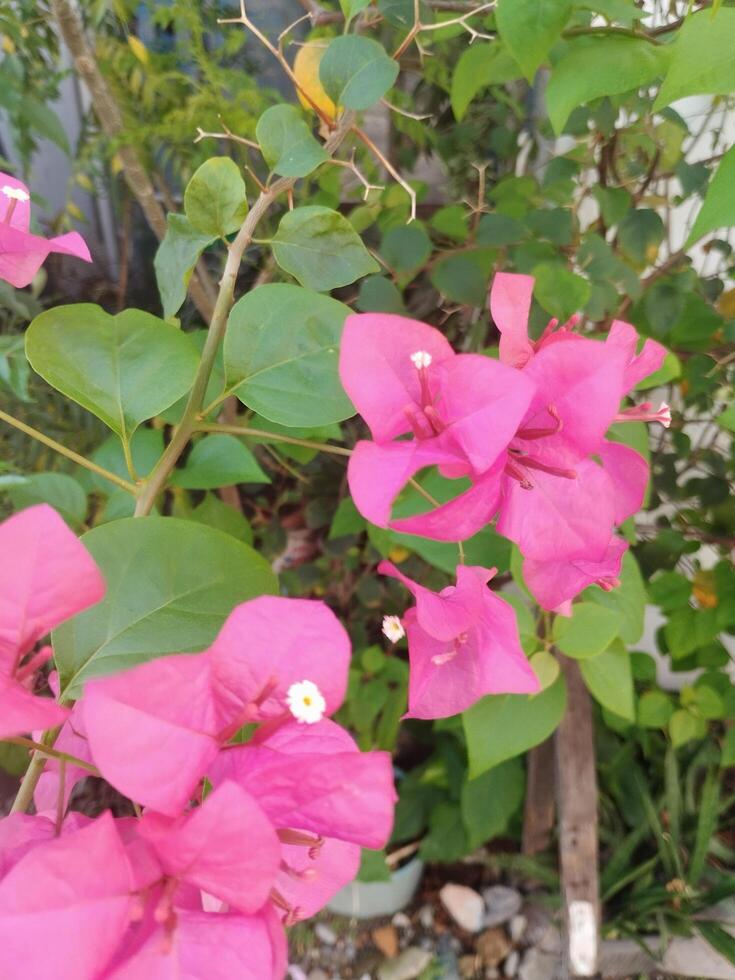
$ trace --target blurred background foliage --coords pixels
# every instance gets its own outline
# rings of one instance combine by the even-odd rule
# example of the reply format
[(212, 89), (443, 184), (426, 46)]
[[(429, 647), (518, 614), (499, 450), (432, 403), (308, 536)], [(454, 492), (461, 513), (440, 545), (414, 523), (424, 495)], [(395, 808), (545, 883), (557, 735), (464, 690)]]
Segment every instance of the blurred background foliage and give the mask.
[[(735, 303), (731, 233), (719, 226), (735, 225), (735, 173), (716, 174), (735, 137), (732, 119), (735, 66), (719, 49), (735, 25), (735, 4), (665, 0), (570, 0), (550, 37), (529, 42), (525, 65), (490, 9), (464, 24), (422, 32), (401, 58), (401, 75), (386, 104), (369, 111), (365, 126), (418, 196), (418, 219), (409, 223), (410, 197), (358, 142), (353, 160), (372, 188), (367, 193), (350, 167), (322, 166), (296, 186), (296, 203), (321, 204), (344, 213), (380, 264), (380, 271), (335, 294), (355, 310), (404, 313), (440, 326), (458, 350), (494, 352), (498, 337), (485, 305), (493, 270), (506, 269), (536, 276), (532, 329), (537, 337), (548, 319), (582, 312), (581, 330), (601, 336), (615, 318), (627, 320), (671, 351), (661, 371), (636, 396), (670, 402), (673, 418), (670, 430), (631, 425), (618, 435), (651, 458), (652, 479), (645, 510), (624, 528), (631, 547), (619, 592), (584, 594), (585, 614), (554, 630), (529, 600), (511, 546), (488, 528), (465, 545), (469, 562), (499, 567), (497, 580), (518, 610), (522, 641), (545, 685), (529, 712), (507, 725), (503, 698), (486, 699), (462, 721), (400, 722), (406, 706), (406, 651), (388, 648), (379, 631), (383, 613), (403, 610), (406, 596), (374, 573), (379, 558), (388, 557), (429, 587), (442, 587), (453, 573), (457, 548), (367, 526), (348, 498), (343, 459), (260, 437), (242, 441), (256, 458), (263, 476), (220, 495), (217, 480), (175, 487), (163, 503), (166, 512), (210, 524), (251, 543), (275, 563), (285, 593), (325, 598), (350, 629), (355, 648), (348, 699), (338, 718), (354, 732), (362, 748), (392, 749), (402, 776), (394, 843), (417, 842), (428, 861), (455, 861), (491, 841), (490, 852), (517, 852), (521, 829), (525, 751), (551, 734), (565, 707), (552, 646), (577, 657), (596, 705), (605, 922), (615, 935), (685, 928), (693, 913), (727, 892), (723, 875), (735, 866), (732, 832), (735, 700), (731, 671), (735, 614), (733, 459)], [(133, 302), (161, 315), (151, 261), (156, 244), (121, 177), (120, 142), (137, 148), (166, 211), (181, 211), (182, 190), (198, 165), (214, 153), (231, 155), (254, 196), (269, 171), (252, 142), (260, 114), (292, 87), (263, 63), (263, 52), (245, 31), (217, 26), (223, 3), (95, 1), (81, 4), (100, 68), (124, 116), (124, 134), (106, 138), (88, 108), (73, 146), (51, 110), (70, 71), (45, 3), (8, 0), (0, 13), (3, 153), (31, 184), (36, 160), (49, 139), (71, 156), (71, 188), (104, 188), (123, 236), (121, 256), (94, 297), (113, 313)], [(50, 276), (27, 291), (0, 288), (0, 407), (125, 476), (122, 450), (91, 415), (63, 400), (28, 369), (21, 340), (25, 326), (43, 307), (66, 298), (65, 271), (50, 264)], [(5, 511), (48, 499), (79, 530), (130, 512), (130, 499), (4, 426), (0, 432), (0, 487)], [(307, 37), (324, 41), (343, 29), (345, 12), (358, 11), (361, 29), (393, 52), (413, 22), (413, 2), (284, 3), (266, 11), (272, 36), (309, 10), (318, 26), (302, 21), (282, 39), (289, 61)], [(159, 456), (174, 409), (137, 432), (132, 447), (136, 470), (144, 476)], [(250, 247), (240, 287), (286, 279), (262, 243)], [(293, 437), (352, 443), (360, 428), (355, 420), (317, 430), (289, 428)], [(424, 24), (455, 16), (464, 5), (421, 4)], [(81, 216), (71, 193), (60, 212), (46, 217), (58, 228)], [(186, 330), (202, 330), (202, 317), (189, 302), (178, 315)], [(214, 246), (204, 257), (213, 284), (218, 278), (225, 251)], [(673, 41), (683, 48), (690, 76), (667, 61)], [(553, 860), (541, 854), (533, 871), (553, 885)], [(247, 424), (277, 434), (280, 427), (248, 412)], [(448, 488), (434, 475), (425, 487), (440, 500)], [(366, 862), (366, 876), (385, 874), (384, 865)], [(408, 512), (420, 502), (408, 493), (398, 506)], [(266, 242), (276, 227), (271, 218), (258, 231)]]

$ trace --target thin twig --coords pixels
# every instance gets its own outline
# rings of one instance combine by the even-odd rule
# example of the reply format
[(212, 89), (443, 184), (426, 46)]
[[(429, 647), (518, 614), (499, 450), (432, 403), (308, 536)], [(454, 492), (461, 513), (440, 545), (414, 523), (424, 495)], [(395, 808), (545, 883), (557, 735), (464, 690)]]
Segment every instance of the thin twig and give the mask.
[[(218, 350), (224, 336), (228, 316), (234, 302), (235, 284), (244, 252), (251, 242), (258, 224), (278, 197), (292, 188), (297, 178), (280, 178), (258, 196), (230, 247), (217, 300), (199, 366), (182, 418), (168, 446), (140, 490), (135, 515), (144, 516), (150, 513), (157, 496), (164, 488), (168, 478), (196, 428), (200, 417), (206, 390)], [(323, 146), (330, 157), (353, 127), (354, 115), (347, 111), (342, 117), (338, 126)]]
[(260, 151), (260, 147), (258, 143), (233, 133), (227, 126), (223, 124), (224, 132), (210, 132), (202, 130), (201, 127), (197, 127), (197, 135), (193, 142), (196, 143), (205, 138), (209, 138), (228, 139), (239, 143), (246, 146)]
[(336, 166), (345, 168), (351, 171), (364, 187), (363, 200), (367, 202), (371, 190), (385, 190), (384, 185), (377, 185), (371, 184), (359, 169), (355, 163), (355, 154), (353, 149), (350, 161), (340, 160), (336, 158), (326, 162)]
[(365, 145), (377, 158), (381, 162), (388, 172), (405, 191), (409, 196), (411, 204), (409, 223), (416, 219), (416, 212), (417, 198), (415, 190), (405, 181), (368, 135), (356, 125), (352, 125), (352, 130)]
[(32, 427), (10, 415), (0, 410), (0, 420), (15, 428), (90, 471), (135, 495), (138, 488), (132, 483), (109, 471)]
[(100, 771), (92, 764), (84, 760), (78, 758), (70, 754), (59, 751), (45, 744), (20, 736), (3, 739), (3, 741), (22, 746), (43, 754), (47, 757), (66, 763), (85, 770), (95, 776), (101, 776)]
[(277, 60), (295, 87), (309, 103), (330, 131), (335, 129), (335, 121), (321, 109), (309, 93), (305, 91), (299, 83), (289, 63), (280, 48), (275, 46), (248, 17), (244, 0), (240, 0), (240, 17), (233, 18), (218, 19), (217, 23), (221, 25), (240, 24), (251, 32)]
[(299, 446), (337, 455), (348, 456), (352, 455), (352, 450), (346, 448), (319, 442), (292, 437), (251, 427), (224, 423), (202, 423), (195, 426), (195, 430), (201, 432), (215, 432), (232, 434), (255, 438), (262, 438), (272, 442), (279, 442)]

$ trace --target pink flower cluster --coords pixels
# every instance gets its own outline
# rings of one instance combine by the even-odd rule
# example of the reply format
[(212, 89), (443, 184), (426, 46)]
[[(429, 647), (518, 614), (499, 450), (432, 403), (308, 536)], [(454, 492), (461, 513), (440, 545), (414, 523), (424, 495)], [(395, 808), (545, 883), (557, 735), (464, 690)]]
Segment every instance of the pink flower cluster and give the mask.
[(30, 192), (25, 184), (8, 174), (0, 172), (0, 278), (17, 288), (28, 286), (50, 253), (60, 253), (91, 261), (89, 251), (82, 237), (75, 231), (48, 239), (30, 233)]
[[(52, 977), (56, 980), (165, 980), (175, 977), (280, 980), (287, 966), (283, 926), (317, 911), (357, 872), (361, 847), (382, 848), (390, 835), (395, 794), (389, 753), (360, 753), (349, 734), (328, 718), (344, 700), (350, 656), (349, 636), (322, 602), (264, 596), (235, 607), (212, 646), (200, 654), (167, 656), (89, 683), (71, 711), (31, 693), (33, 674), (48, 654), (35, 655), (32, 648), (51, 628), (103, 597), (104, 583), (87, 551), (51, 508), (42, 505), (17, 514), (0, 526), (0, 713), (3, 737), (62, 724), (54, 749), (73, 760), (50, 759), (35, 791), (36, 816), (17, 813), (0, 820), (0, 942), (3, 978)], [(114, 787), (133, 802), (139, 815), (115, 819), (109, 812), (94, 820), (66, 810), (74, 784), (88, 772), (72, 760), (90, 764)]]
[[(663, 361), (665, 348), (648, 339), (638, 354), (638, 335), (631, 325), (615, 320), (604, 342), (573, 334), (576, 318), (561, 326), (553, 320), (535, 343), (527, 333), (534, 281), (530, 276), (498, 273), (490, 294), (490, 310), (501, 335), (499, 361), (477, 354), (456, 354), (438, 329), (414, 320), (389, 314), (351, 315), (346, 321), (340, 355), (342, 384), (370, 429), (372, 439), (358, 442), (347, 469), (350, 490), (358, 510), (373, 524), (442, 541), (464, 541), (495, 519), (497, 531), (516, 543), (522, 555), (525, 582), (542, 607), (568, 612), (570, 601), (591, 583), (606, 589), (616, 587), (626, 543), (615, 533), (617, 526), (641, 507), (648, 478), (647, 462), (633, 449), (604, 438), (612, 422), (633, 420), (671, 422), (667, 405), (654, 412), (650, 404), (621, 410), (621, 400)], [(404, 619), (412, 665), (410, 712), (422, 718), (462, 710), (484, 693), (535, 691), (531, 671), (523, 666), (514, 621), (507, 606), (488, 607), (487, 590), (475, 583), (488, 581), (494, 570), (459, 568), (457, 584), (431, 600), (444, 619), (426, 613), (426, 591), (404, 579), (418, 601)], [(449, 479), (466, 478), (471, 486), (448, 502), (416, 516), (392, 519), (392, 504), (410, 479), (430, 465)], [(404, 628), (394, 621), (391, 629), (397, 638)]]

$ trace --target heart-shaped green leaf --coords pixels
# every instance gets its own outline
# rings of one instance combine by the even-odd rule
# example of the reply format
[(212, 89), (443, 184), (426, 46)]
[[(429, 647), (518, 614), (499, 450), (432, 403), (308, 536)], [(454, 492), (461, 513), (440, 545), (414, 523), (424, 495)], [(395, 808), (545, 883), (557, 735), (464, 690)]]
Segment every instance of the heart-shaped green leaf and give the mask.
[(320, 62), (319, 71), (320, 80), (325, 90), (335, 103), (356, 110), (367, 109), (378, 101), (393, 85), (398, 75), (399, 67), (397, 61), (389, 57), (383, 46), (373, 39), (353, 34), (346, 34), (333, 39)]
[(223, 434), (214, 434), (205, 437), (196, 443), (186, 462), (186, 466), (175, 471), (171, 479), (172, 484), (188, 489), (211, 489), (243, 483), (269, 483), (270, 479), (261, 468), (251, 451), (233, 435)]
[(114, 317), (93, 304), (73, 304), (48, 310), (36, 317), (26, 332), (26, 353), (33, 369), (57, 390), (93, 413), (127, 443), (140, 422), (156, 416), (188, 391), (193, 381), (198, 362), (196, 349), (185, 334), (172, 325), (146, 312), (130, 308)]
[(224, 346), (226, 385), (245, 405), (272, 421), (288, 426), (319, 426), (347, 418), (354, 414), (354, 409), (341, 385), (338, 372), (338, 349), (348, 308), (336, 300), (290, 284), (268, 284), (251, 291), (236, 303), (230, 315)]
[(288, 212), (282, 218), (272, 244), (274, 257), (281, 268), (292, 275), (304, 286), (320, 291), (326, 291), (350, 284), (360, 277), (380, 270), (378, 264), (370, 255), (347, 219), (337, 212), (323, 206), (303, 206)]
[(261, 594), (276, 592), (277, 583), (268, 563), (250, 547), (224, 533), (197, 522), (160, 517), (117, 520), (91, 530), (81, 538), (103, 573), (108, 588), (104, 600), (63, 624), (52, 635), (63, 700), (77, 698), (86, 679), (103, 676), (167, 654), (200, 651), (210, 644), (234, 605)]
[(194, 174), (185, 189), (184, 202), (186, 216), (194, 230), (206, 236), (220, 237), (238, 230), (248, 211), (246, 187), (237, 164), (228, 157), (215, 157), (204, 162)]
[(295, 107), (286, 103), (269, 107), (258, 120), (256, 131), (256, 137), (268, 166), (276, 173), (286, 177), (305, 177), (328, 158), (326, 150), (314, 137), (311, 130)]

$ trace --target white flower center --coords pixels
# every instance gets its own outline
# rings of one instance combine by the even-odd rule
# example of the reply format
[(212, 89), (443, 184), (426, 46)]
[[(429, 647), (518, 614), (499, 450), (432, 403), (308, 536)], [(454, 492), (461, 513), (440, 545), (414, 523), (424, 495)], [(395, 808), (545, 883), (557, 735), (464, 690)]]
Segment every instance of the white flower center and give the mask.
[(420, 350), (411, 354), (410, 358), (417, 370), (428, 368), (432, 362), (432, 355), (426, 351)]
[(326, 709), (326, 702), (317, 685), (309, 680), (294, 683), (290, 686), (287, 693), (286, 701), (289, 709), (298, 722), (308, 724), (313, 724), (322, 720)]
[(396, 643), (405, 636), (405, 631), (399, 617), (394, 615), (387, 615), (383, 617), (382, 628), (382, 632), (391, 643)]
[(670, 427), (672, 419), (670, 406), (665, 402), (662, 403), (658, 411), (658, 421), (666, 428)]
[(24, 190), (20, 188), (15, 188), (8, 185), (4, 185), (1, 190), (6, 197), (10, 199), (22, 202), (26, 202), (30, 200), (30, 195)]

